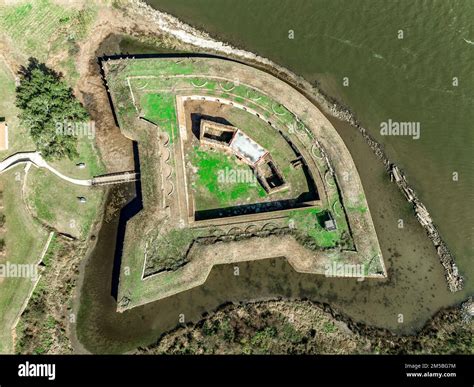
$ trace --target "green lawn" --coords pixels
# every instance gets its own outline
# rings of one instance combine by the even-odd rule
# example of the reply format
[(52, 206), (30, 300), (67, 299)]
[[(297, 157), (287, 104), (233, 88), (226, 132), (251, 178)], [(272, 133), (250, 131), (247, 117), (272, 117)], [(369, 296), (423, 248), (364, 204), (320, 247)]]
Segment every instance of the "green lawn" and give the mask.
[(15, 106), (15, 82), (13, 76), (4, 63), (0, 58), (0, 87), (1, 91), (0, 106), (0, 117), (4, 117), (9, 127), (9, 149), (5, 151), (0, 151), (0, 160), (2, 160), (11, 154), (23, 150), (34, 150), (35, 146), (29, 135), (27, 130), (23, 128), (19, 125), (19, 119), (17, 118), (18, 110)]
[[(82, 179), (89, 179), (95, 176), (106, 173), (105, 167), (99, 157), (98, 150), (94, 143), (94, 141), (86, 137), (79, 137), (77, 144), (78, 157), (77, 157), (72, 160), (67, 159), (67, 158), (55, 161), (49, 162), (51, 166), (52, 166), (66, 175), (73, 178)], [(76, 166), (80, 163), (85, 163), (85, 168), (81, 169)]]
[[(194, 70), (193, 64), (186, 60), (172, 61), (162, 61), (154, 59), (144, 59), (146, 60), (135, 61), (129, 66), (128, 66), (121, 72), (120, 76), (124, 77), (131, 76), (143, 76), (156, 75), (162, 73), (162, 74), (173, 75), (181, 74), (183, 75), (192, 74)], [(116, 64), (112, 64), (110, 68), (113, 69)]]
[(144, 117), (159, 126), (161, 130), (167, 132), (170, 138), (170, 143), (172, 143), (178, 134), (178, 131), (176, 125), (176, 109), (174, 96), (169, 94), (146, 94), (141, 97), (140, 104), (143, 110)]
[[(235, 205), (252, 203), (266, 196), (266, 192), (256, 180), (245, 180), (245, 178), (250, 177), (251, 169), (246, 165), (237, 163), (236, 158), (217, 151), (202, 150), (198, 148), (194, 148), (194, 152), (191, 156), (191, 162), (198, 170), (192, 185), (195, 191), (196, 210), (201, 210), (230, 207)], [(244, 181), (234, 180), (231, 171), (245, 171), (244, 177)]]
[(77, 42), (85, 38), (96, 16), (97, 10), (95, 5), (91, 2), (81, 9), (61, 6), (49, 0), (38, 0), (20, 4), (13, 4), (0, 8), (0, 22), (2, 29), (12, 40), (17, 48), (29, 56), (33, 56), (43, 61), (50, 55), (54, 55), (62, 51), (67, 53), (59, 65), (70, 82), (74, 83), (78, 77), (75, 66), (74, 55), (78, 53)]
[(336, 246), (340, 240), (341, 234), (344, 229), (343, 225), (338, 224), (337, 230), (333, 231), (327, 231), (321, 224), (320, 217), (322, 217), (324, 213), (324, 209), (314, 208), (303, 210), (298, 210), (292, 211), (289, 217), (290, 221), (292, 221), (296, 231), (302, 235), (312, 238), (315, 242), (317, 246), (325, 248)]
[[(86, 238), (95, 219), (98, 211), (102, 202), (104, 191), (99, 189), (74, 185), (61, 179), (47, 170), (37, 169), (33, 167), (29, 173), (27, 186), (28, 198), (28, 202), (38, 218), (57, 230), (81, 239)], [(88, 201), (85, 203), (79, 202), (78, 197), (85, 197)]]
[[(15, 181), (15, 173), (22, 171), (22, 167), (17, 167), (0, 176), (0, 185), (3, 189), (4, 212), (6, 216), (6, 256), (0, 259), (1, 263), (7, 262), (19, 264), (30, 264), (35, 263), (39, 260), (43, 247), (47, 240), (48, 234), (27, 212), (23, 203), (21, 193), (22, 181)], [(29, 279), (25, 278), (7, 278), (0, 281), (0, 353), (12, 352), (11, 327), (34, 283)]]

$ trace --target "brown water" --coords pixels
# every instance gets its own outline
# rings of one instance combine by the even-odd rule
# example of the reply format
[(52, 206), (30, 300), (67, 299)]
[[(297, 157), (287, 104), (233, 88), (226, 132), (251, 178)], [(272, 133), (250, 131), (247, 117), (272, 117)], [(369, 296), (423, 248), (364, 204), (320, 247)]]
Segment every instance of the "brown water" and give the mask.
[[(389, 180), (382, 166), (356, 131), (345, 124), (332, 120), (350, 150), (360, 174), (388, 270), (389, 280), (367, 280), (361, 283), (351, 280), (296, 273), (283, 258), (239, 264), (241, 276), (233, 276), (233, 265), (216, 266), (204, 285), (181, 294), (136, 308), (121, 314), (115, 312), (116, 304), (111, 294), (112, 273), (118, 217), (103, 226), (98, 237), (97, 245), (86, 267), (78, 324), (78, 336), (85, 347), (94, 352), (123, 352), (153, 342), (163, 333), (178, 325), (178, 316), (183, 313), (187, 321), (197, 320), (223, 303), (283, 297), (288, 298), (304, 298), (327, 303), (355, 320), (379, 327), (387, 328), (401, 333), (412, 332), (420, 328), (438, 309), (463, 300), (473, 289), (468, 287), (464, 292), (453, 294), (447, 290), (442, 268), (433, 246), (416, 220), (409, 205), (401, 194)], [(138, 44), (137, 51), (149, 52), (152, 48)], [(404, 219), (405, 227), (401, 230), (397, 226), (398, 219)], [(133, 43), (127, 42), (128, 52), (133, 48)], [(399, 323), (399, 314), (403, 314), (403, 323)], [(113, 200), (115, 194), (112, 190), (109, 200)]]

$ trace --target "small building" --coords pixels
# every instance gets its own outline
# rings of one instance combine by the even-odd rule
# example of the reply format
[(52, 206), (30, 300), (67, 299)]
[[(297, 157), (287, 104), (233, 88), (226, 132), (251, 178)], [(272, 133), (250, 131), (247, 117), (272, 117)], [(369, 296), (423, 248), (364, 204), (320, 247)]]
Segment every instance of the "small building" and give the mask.
[(9, 145), (8, 134), (8, 126), (6, 122), (4, 121), (0, 121), (0, 151), (3, 151), (8, 150)]
[(336, 223), (331, 213), (329, 211), (327, 214), (328, 218), (324, 221), (324, 228), (328, 231), (335, 231), (337, 228)]
[(325, 221), (325, 229), (328, 231), (335, 231), (336, 229), (336, 225), (334, 220), (333, 219)]

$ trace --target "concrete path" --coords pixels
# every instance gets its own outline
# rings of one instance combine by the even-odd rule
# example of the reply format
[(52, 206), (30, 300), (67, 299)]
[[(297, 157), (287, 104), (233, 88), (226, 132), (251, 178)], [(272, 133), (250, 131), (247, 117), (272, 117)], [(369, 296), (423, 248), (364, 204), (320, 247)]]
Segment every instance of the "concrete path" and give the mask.
[(77, 185), (84, 186), (92, 186), (92, 179), (86, 180), (75, 179), (64, 175), (48, 164), (44, 159), (39, 152), (21, 152), (13, 155), (0, 162), (0, 174), (19, 164), (29, 162), (33, 164), (39, 168), (45, 168), (67, 182)]

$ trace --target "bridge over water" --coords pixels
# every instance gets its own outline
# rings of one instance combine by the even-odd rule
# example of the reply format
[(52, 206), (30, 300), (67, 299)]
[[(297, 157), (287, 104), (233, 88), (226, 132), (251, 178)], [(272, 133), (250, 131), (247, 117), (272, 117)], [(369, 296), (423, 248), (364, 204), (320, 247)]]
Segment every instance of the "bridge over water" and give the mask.
[(126, 183), (135, 181), (139, 179), (139, 174), (134, 171), (124, 171), (126, 172), (121, 172), (102, 175), (94, 177), (91, 181), (91, 185), (94, 186), (108, 185), (115, 184)]

